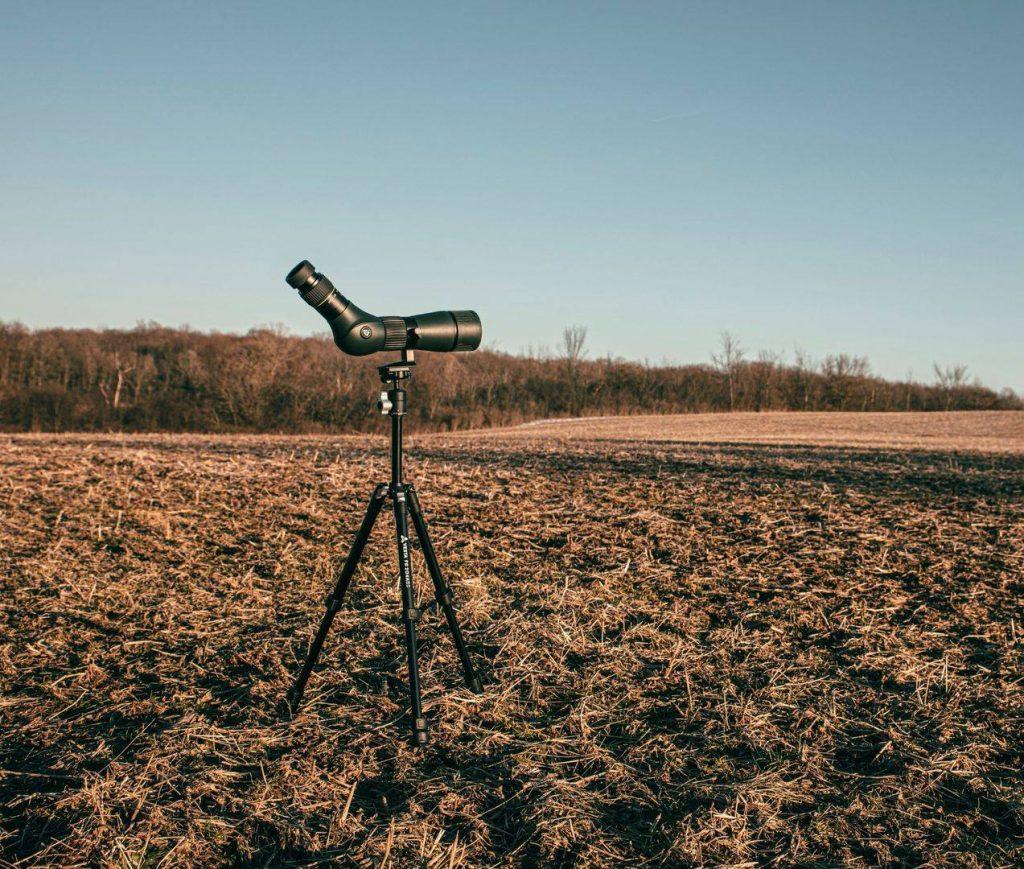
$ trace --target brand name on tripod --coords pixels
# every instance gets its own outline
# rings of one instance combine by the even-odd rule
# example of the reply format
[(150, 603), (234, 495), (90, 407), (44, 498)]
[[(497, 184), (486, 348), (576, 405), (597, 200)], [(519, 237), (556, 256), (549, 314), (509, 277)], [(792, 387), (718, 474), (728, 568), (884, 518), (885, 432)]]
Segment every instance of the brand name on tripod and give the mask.
[(411, 561), (409, 543), (409, 537), (405, 535), (400, 535), (400, 546), (402, 555), (400, 568), (403, 581), (411, 585)]

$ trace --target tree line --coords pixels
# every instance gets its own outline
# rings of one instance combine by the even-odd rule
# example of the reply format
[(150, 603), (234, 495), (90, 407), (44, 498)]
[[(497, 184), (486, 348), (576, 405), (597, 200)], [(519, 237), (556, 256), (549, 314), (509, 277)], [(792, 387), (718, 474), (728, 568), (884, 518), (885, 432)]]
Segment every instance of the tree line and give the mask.
[[(11, 431), (78, 431), (303, 432), (376, 430), (379, 426), (373, 404), (380, 387), (375, 368), (385, 357), (355, 358), (341, 354), (328, 338), (291, 336), (278, 329), (256, 329), (244, 335), (208, 333), (145, 324), (131, 330), (35, 329), (0, 322), (0, 429)], [(888, 381), (873, 375), (865, 358), (840, 353), (816, 362), (799, 351), (792, 363), (765, 351), (749, 359), (736, 339), (726, 333), (710, 364), (656, 366), (610, 358), (586, 359), (584, 328), (569, 327), (557, 352), (523, 356), (483, 350), (470, 354), (422, 354), (418, 359), (409, 414), (420, 429), (448, 430), (505, 425), (549, 417), (751, 410), (905, 411), (1021, 409), (1024, 405), (1013, 391), (996, 392), (968, 379), (963, 365), (936, 367), (934, 383)]]

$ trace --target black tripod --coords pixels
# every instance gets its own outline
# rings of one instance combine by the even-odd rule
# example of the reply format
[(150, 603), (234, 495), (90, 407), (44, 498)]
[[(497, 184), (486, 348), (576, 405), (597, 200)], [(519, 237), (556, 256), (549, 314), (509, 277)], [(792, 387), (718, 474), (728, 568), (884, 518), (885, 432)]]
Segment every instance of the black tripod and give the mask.
[(445, 616), (462, 664), (466, 685), (477, 694), (482, 692), (481, 681), (474, 669), (455, 615), (452, 593), (441, 572), (414, 486), (403, 481), (402, 420), (406, 410), (406, 391), (400, 383), (412, 376), (413, 351), (405, 350), (401, 360), (377, 368), (381, 381), (390, 388), (382, 394), (377, 408), (391, 417), (391, 483), (380, 483), (373, 492), (361, 525), (333, 590), (326, 600), (326, 612), (312, 641), (305, 661), (287, 695), (288, 709), (294, 713), (300, 705), (306, 684), (320, 654), (325, 638), (340, 607), (372, 529), (386, 499), (392, 500), (395, 515), (400, 585), (402, 598), (402, 619), (405, 629), (411, 702), (413, 743), (424, 746), (428, 740), (427, 723), (422, 711), (415, 627), (421, 612), (415, 605), (410, 553), (408, 519), (411, 515), (434, 587), (435, 599)]

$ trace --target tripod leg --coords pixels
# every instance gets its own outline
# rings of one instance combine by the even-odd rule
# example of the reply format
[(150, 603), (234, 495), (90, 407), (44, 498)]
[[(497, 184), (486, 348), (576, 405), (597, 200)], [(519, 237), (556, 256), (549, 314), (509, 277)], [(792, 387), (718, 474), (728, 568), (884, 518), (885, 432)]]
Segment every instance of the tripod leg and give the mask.
[(443, 576), (430, 538), (416, 492), (412, 484), (407, 484), (405, 488), (408, 496), (409, 508), (435, 590), (435, 597), (445, 616), (463, 668), (466, 685), (475, 693), (482, 694), (482, 686), (480, 678), (475, 671), (458, 624), (453, 606), (453, 595)]
[(405, 628), (408, 666), (413, 725), (413, 742), (417, 745), (425, 745), (428, 740), (427, 724), (422, 709), (420, 691), (416, 634), (416, 626), (420, 613), (415, 605), (409, 544), (408, 511), (405, 488), (399, 485), (393, 490), (393, 494), (403, 614), (402, 619)]
[(298, 709), (302, 699), (306, 684), (321, 652), (326, 636), (339, 609), (370, 534), (388, 493), (387, 484), (379, 484), (373, 492), (360, 527), (356, 535), (348, 556), (339, 575), (334, 589), (327, 598), (325, 614), (312, 641), (305, 661), (286, 697), (287, 706), (293, 714)]

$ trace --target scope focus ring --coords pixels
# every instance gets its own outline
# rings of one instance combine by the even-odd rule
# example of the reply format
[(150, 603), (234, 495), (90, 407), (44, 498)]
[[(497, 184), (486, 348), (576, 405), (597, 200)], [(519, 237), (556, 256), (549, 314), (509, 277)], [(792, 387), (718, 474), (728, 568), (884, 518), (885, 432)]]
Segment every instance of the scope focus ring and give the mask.
[(321, 277), (309, 288), (302, 288), (299, 291), (305, 301), (314, 308), (319, 306), (336, 290), (329, 280)]
[(407, 326), (405, 320), (400, 317), (382, 317), (381, 321), (384, 327), (385, 333), (383, 348), (385, 350), (401, 350), (406, 348), (408, 337)]

